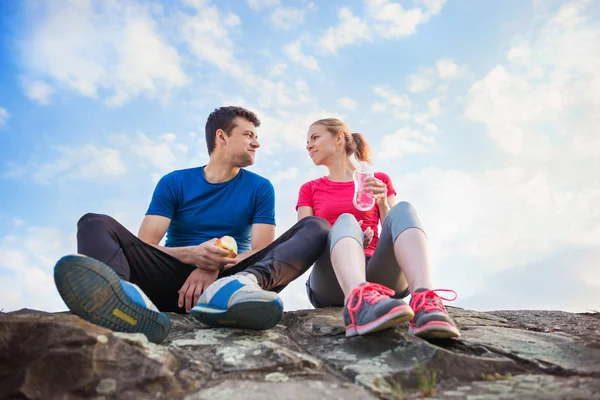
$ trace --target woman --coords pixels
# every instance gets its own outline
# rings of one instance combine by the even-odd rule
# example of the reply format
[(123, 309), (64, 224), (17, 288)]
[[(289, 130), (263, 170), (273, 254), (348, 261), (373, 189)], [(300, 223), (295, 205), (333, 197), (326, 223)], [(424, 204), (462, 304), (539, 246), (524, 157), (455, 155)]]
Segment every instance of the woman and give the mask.
[[(328, 220), (332, 225), (325, 252), (317, 261), (307, 282), (307, 291), (311, 302), (315, 307), (342, 306), (346, 328), (346, 336), (362, 335), (387, 328), (410, 320), (410, 333), (423, 338), (457, 338), (460, 334), (447, 312), (441, 300), (455, 300), (440, 297), (436, 292), (452, 290), (432, 290), (426, 235), (414, 208), (407, 202), (396, 203), (396, 193), (389, 175), (379, 172), (367, 181), (367, 188), (376, 200), (376, 205), (368, 211), (360, 211), (353, 206), (354, 187), (353, 174), (355, 168), (350, 159), (353, 154), (359, 161), (370, 162), (368, 145), (361, 133), (351, 133), (345, 123), (337, 119), (329, 118), (315, 121), (309, 129), (306, 147), (314, 164), (327, 167), (330, 175), (304, 183), (301, 188), (296, 208), (299, 219), (314, 215)], [(410, 306), (401, 299), (411, 294)], [(382, 224), (381, 238), (377, 233), (380, 220)]]

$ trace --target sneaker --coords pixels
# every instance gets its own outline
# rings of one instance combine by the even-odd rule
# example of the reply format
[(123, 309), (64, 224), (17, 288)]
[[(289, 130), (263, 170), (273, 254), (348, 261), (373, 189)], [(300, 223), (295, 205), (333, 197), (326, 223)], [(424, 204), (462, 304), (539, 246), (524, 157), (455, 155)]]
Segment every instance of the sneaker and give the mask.
[(118, 332), (143, 333), (151, 342), (158, 343), (165, 339), (171, 329), (172, 323), (169, 317), (159, 311), (137, 285), (121, 280), (113, 270), (103, 263), (87, 256), (79, 255), (68, 255), (59, 260), (54, 269), (54, 279), (59, 293), (68, 308), (74, 313), (85, 320)]
[(352, 291), (344, 308), (344, 319), (346, 327), (346, 336), (349, 337), (357, 335), (363, 335), (385, 329), (401, 323), (408, 322), (414, 315), (412, 310), (408, 304), (402, 300), (390, 298), (395, 292), (393, 290), (381, 285), (367, 282), (358, 286)]
[[(417, 289), (411, 296), (410, 304), (415, 313), (415, 316), (409, 326), (409, 332), (414, 335), (426, 339), (443, 339), (460, 337), (460, 333), (452, 320), (449, 316), (441, 300), (453, 301), (457, 298), (457, 294), (453, 290), (443, 289), (427, 290), (429, 289)], [(450, 292), (455, 294), (454, 298), (449, 299), (437, 295), (436, 292)]]
[(207, 288), (200, 297), (197, 304), (190, 312), (199, 321), (211, 327), (226, 327), (246, 329), (263, 330), (272, 328), (280, 321), (283, 314), (283, 302), (275, 292), (263, 290), (258, 284), (256, 277), (251, 274), (239, 274), (218, 279)]

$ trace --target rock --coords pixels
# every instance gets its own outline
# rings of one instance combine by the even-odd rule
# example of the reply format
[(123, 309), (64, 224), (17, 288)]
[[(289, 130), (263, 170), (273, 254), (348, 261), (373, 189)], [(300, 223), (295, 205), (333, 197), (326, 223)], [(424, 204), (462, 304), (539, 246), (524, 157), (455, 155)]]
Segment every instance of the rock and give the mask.
[(143, 335), (118, 333), (90, 324), (69, 313), (47, 313), (29, 310), (0, 314), (0, 399), (183, 399), (370, 399), (409, 399), (425, 397), (440, 399), (577, 399), (600, 398), (600, 348), (597, 344), (600, 318), (593, 314), (577, 314), (549, 311), (502, 311), (485, 313), (448, 307), (462, 333), (461, 339), (429, 342), (408, 335), (406, 325), (368, 336), (345, 338), (340, 308), (288, 312), (274, 329), (262, 332), (233, 329), (208, 329), (189, 316), (172, 314), (173, 330), (161, 345), (150, 343)]

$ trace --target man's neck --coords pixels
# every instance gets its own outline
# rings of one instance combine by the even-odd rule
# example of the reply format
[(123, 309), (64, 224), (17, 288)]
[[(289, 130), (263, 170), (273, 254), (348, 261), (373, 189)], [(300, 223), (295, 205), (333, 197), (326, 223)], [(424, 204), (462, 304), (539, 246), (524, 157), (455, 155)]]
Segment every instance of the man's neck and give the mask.
[(208, 163), (204, 169), (204, 175), (206, 180), (211, 183), (220, 183), (228, 181), (234, 178), (240, 172), (240, 168), (232, 165), (228, 162), (224, 160), (215, 157), (211, 157)]

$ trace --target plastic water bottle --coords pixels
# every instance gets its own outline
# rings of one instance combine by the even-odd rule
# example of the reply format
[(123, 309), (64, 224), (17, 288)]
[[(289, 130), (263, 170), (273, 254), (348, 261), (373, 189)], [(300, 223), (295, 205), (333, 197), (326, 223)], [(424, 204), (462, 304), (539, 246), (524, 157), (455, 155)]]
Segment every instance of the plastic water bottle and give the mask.
[(365, 181), (370, 177), (374, 177), (373, 173), (366, 162), (360, 162), (353, 174), (355, 190), (353, 201), (354, 206), (359, 210), (363, 211), (367, 211), (374, 207), (375, 204), (375, 200), (371, 192), (367, 191), (365, 188)]

